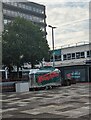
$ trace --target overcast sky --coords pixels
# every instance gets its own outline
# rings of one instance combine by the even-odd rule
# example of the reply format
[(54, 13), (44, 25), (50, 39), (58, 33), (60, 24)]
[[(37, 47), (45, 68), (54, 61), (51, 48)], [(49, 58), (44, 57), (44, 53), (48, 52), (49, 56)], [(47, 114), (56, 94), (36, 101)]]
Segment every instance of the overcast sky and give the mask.
[[(45, 5), (46, 7), (46, 14), (47, 16), (46, 21), (47, 25), (51, 25), (57, 27), (54, 31), (55, 46), (56, 48), (60, 48), (60, 46), (67, 45), (67, 44), (71, 44), (84, 41), (89, 41), (89, 1), (91, 0), (30, 0), (28, 1), (34, 2)], [(52, 43), (51, 32), (51, 28), (47, 27), (47, 34), (48, 32), (47, 38), (50, 48), (52, 48)]]

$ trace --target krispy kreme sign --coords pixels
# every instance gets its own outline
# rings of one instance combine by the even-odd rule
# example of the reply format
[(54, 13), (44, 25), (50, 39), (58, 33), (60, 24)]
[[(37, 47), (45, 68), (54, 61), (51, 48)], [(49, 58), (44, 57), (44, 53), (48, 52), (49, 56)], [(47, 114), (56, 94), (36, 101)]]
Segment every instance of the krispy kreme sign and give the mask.
[(54, 78), (59, 76), (59, 73), (53, 72), (51, 73), (49, 73), (44, 75), (38, 76), (38, 80), (37, 78), (38, 82), (39, 83), (40, 83), (44, 81), (47, 81)]

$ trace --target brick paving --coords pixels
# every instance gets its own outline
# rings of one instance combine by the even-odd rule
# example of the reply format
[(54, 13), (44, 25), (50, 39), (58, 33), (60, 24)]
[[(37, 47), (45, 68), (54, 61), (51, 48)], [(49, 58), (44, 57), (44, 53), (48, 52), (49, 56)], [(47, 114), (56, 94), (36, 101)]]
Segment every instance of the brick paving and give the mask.
[(46, 118), (50, 120), (51, 118), (55, 119), (64, 120), (90, 120), (90, 116), (89, 118), (90, 112), (90, 104), (91, 106), (90, 100), (91, 98), (89, 92), (90, 94), (90, 89), (91, 84), (85, 83), (78, 83), (70, 86), (60, 87), (49, 90), (32, 91), (23, 93), (4, 93), (1, 95), (0, 96), (2, 96), (2, 110), (0, 110), (1, 113), (2, 111), (2, 118), (32, 118), (30, 119), (36, 118), (33, 120), (40, 118), (46, 119)]

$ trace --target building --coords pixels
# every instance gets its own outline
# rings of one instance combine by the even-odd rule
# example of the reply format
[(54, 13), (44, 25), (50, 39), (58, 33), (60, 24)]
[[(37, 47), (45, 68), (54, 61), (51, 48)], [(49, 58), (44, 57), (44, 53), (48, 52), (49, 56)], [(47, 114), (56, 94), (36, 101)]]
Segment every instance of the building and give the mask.
[[(77, 44), (74, 46), (67, 47), (59, 49), (54, 50), (55, 54), (55, 67), (59, 68), (61, 70), (61, 74), (64, 80), (65, 79), (66, 79), (68, 74), (71, 74), (73, 78), (77, 80), (78, 81), (86, 82), (90, 81), (91, 83), (91, 43), (87, 44), (89, 43), (85, 43), (80, 45)], [(51, 62), (53, 61), (52, 58), (52, 56), (50, 60)]]
[(44, 36), (46, 37), (46, 19), (45, 10), (45, 6), (43, 5), (38, 4), (33, 2), (29, 2), (27, 1), (25, 2), (3, 2), (2, 5), (3, 19), (4, 24), (8, 24), (7, 23), (12, 21), (14, 18), (20, 16), (18, 17), (22, 17), (33, 22), (33, 23), (38, 25), (44, 32)]

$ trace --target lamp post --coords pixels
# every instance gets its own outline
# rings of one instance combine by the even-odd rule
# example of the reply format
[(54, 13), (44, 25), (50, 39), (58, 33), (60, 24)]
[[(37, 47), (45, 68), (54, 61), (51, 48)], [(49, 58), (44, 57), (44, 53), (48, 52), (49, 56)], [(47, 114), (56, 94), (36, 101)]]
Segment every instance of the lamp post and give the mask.
[(52, 42), (53, 54), (53, 68), (55, 65), (55, 60), (54, 47), (54, 31), (53, 30), (57, 27), (54, 27), (50, 25), (47, 26), (50, 27), (52, 30)]

